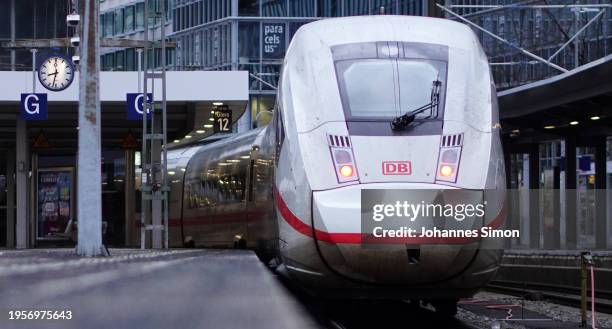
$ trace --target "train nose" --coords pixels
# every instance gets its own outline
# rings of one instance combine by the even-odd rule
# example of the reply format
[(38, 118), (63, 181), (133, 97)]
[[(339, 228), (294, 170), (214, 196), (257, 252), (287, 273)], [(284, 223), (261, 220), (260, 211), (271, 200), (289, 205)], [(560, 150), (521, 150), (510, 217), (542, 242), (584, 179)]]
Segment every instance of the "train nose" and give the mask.
[[(473, 240), (462, 244), (443, 244), (417, 240), (375, 244), (362, 244), (366, 231), (362, 228), (361, 215), (361, 190), (363, 184), (339, 189), (313, 192), (313, 220), (315, 226), (314, 235), (325, 263), (334, 271), (350, 279), (373, 283), (402, 284), (414, 284), (439, 282), (462, 273), (470, 264), (477, 251), (478, 241)], [(369, 184), (369, 189), (406, 189), (406, 184)], [(418, 189), (443, 188), (428, 184), (411, 184), (411, 188)]]

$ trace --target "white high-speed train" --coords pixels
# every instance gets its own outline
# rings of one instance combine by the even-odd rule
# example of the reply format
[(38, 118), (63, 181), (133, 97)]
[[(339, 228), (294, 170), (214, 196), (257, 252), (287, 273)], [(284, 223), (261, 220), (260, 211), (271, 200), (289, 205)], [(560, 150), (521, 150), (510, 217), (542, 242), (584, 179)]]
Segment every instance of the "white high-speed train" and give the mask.
[[(172, 182), (170, 218), (172, 245), (177, 246), (247, 248), (256, 250), (261, 259), (276, 266), (276, 270), (309, 292), (325, 297), (429, 300), (441, 313), (454, 314), (458, 298), (470, 296), (489, 281), (498, 266), (502, 245), (479, 248), (477, 240), (449, 245), (419, 243), (407, 249), (406, 244), (385, 245), (375, 248), (361, 247), (360, 193), (362, 189), (457, 189), (505, 191), (505, 172), (500, 139), (496, 94), (486, 57), (475, 34), (465, 25), (442, 19), (401, 16), (364, 16), (323, 20), (305, 25), (297, 31), (286, 54), (279, 84), (276, 110), (270, 125), (206, 145), (171, 151), (169, 162)], [(505, 221), (504, 200), (485, 192), (488, 203), (483, 225), (500, 228)]]

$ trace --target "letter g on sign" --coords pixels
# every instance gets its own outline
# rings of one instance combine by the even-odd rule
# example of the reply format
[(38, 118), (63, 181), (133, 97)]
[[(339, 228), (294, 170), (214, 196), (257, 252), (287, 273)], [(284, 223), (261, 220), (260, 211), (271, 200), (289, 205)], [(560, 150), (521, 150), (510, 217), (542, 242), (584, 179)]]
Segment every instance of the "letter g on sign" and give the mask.
[(47, 120), (47, 94), (41, 93), (21, 93), (20, 114), (20, 118), (24, 120)]

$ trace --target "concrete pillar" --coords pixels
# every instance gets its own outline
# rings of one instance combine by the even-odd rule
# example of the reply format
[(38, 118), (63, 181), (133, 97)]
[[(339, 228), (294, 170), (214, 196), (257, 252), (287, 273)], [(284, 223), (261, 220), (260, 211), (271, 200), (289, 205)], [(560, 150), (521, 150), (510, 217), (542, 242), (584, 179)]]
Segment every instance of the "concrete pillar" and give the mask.
[(15, 174), (16, 196), (16, 209), (15, 238), (15, 248), (22, 249), (29, 247), (28, 239), (29, 207), (28, 196), (29, 156), (29, 140), (27, 130), (27, 124), (25, 120), (17, 119), (16, 132), (16, 170)]
[(576, 141), (572, 136), (565, 139), (565, 189), (565, 220), (566, 224), (565, 233), (565, 245), (568, 250), (575, 250), (577, 247), (577, 231), (576, 208), (577, 197), (576, 188), (577, 183), (576, 172)]
[(103, 254), (102, 238), (101, 183), (101, 119), (99, 91), (99, 46), (100, 40), (98, 36), (99, 18), (99, 0), (94, 0), (81, 1), (82, 31), (81, 36), (82, 44), (80, 48), (81, 56), (79, 91), (79, 119), (77, 167), (77, 205), (78, 237), (77, 254), (81, 256), (98, 256)]
[(529, 244), (530, 248), (536, 249), (540, 249), (540, 214), (539, 210), (540, 206), (539, 193), (539, 149), (539, 144), (534, 144), (530, 147), (529, 154), (529, 215), (530, 235)]
[(607, 194), (606, 188), (607, 172), (606, 163), (607, 159), (606, 148), (606, 137), (600, 138), (597, 139), (595, 150), (595, 186), (596, 190), (595, 199), (595, 243), (596, 249), (606, 249), (607, 245)]
[(7, 223), (6, 228), (6, 245), (9, 249), (15, 247), (15, 177), (15, 155), (13, 150), (8, 150), (6, 154), (7, 160), (6, 170), (7, 184), (7, 193), (6, 216)]

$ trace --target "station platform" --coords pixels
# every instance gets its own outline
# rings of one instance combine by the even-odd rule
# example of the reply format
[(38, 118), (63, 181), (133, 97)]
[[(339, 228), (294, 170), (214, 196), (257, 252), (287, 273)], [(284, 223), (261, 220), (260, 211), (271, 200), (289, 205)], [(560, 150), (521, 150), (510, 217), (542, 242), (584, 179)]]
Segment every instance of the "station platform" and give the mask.
[[(63, 328), (150, 328), (317, 328), (317, 324), (304, 309), (252, 252), (233, 250), (185, 250), (151, 251), (110, 249), (111, 257), (95, 258), (81, 258), (76, 256), (73, 249), (0, 250), (0, 328)], [(71, 311), (71, 319), (43, 320), (9, 320), (9, 311), (65, 311), (62, 317), (67, 318), (67, 311)]]

